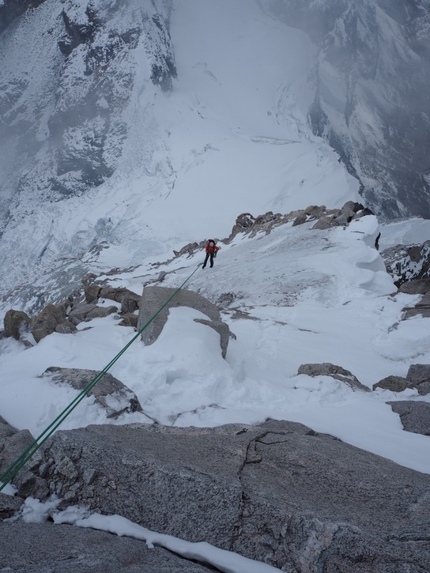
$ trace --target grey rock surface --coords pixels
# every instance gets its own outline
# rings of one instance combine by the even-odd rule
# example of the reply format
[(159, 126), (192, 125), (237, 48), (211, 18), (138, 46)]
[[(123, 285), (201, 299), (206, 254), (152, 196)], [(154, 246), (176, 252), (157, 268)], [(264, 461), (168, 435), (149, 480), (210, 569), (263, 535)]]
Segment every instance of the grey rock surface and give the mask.
[(81, 503), (105, 514), (118, 513), (152, 530), (177, 536), (190, 541), (204, 541), (288, 571), (319, 573), (334, 571), (363, 573), (412, 571), (423, 573), (430, 561), (430, 476), (399, 466), (392, 462), (295, 423), (268, 421), (258, 426), (229, 425), (212, 429), (163, 427), (158, 425), (92, 426), (78, 430), (58, 432), (39, 451), (31, 469), (34, 475), (44, 479), (51, 492), (63, 498), (65, 505)]
[(368, 387), (361, 384), (357, 378), (349, 371), (339, 366), (328, 363), (321, 363), (317, 364), (305, 364), (300, 366), (298, 370), (298, 374), (304, 374), (312, 377), (323, 376), (329, 376), (346, 384), (354, 390), (361, 390), (367, 392), (371, 391)]
[(404, 430), (411, 432), (430, 436), (430, 403), (419, 401), (391, 401), (386, 403), (391, 406), (393, 411), (400, 415), (401, 420)]
[[(218, 307), (200, 295), (190, 290), (180, 290), (168, 304), (147, 327), (142, 333), (142, 339), (146, 346), (154, 343), (161, 333), (168, 318), (169, 309), (184, 306), (198, 310), (210, 318), (210, 326), (220, 333), (220, 342), (223, 358), (226, 355), (230, 331), (228, 325), (221, 321), (220, 312)], [(142, 328), (169, 299), (178, 289), (153, 286), (146, 286), (143, 291), (139, 304), (139, 314), (137, 326), (138, 331)], [(198, 322), (203, 322), (199, 318)], [(205, 320), (203, 323), (208, 324)]]
[(143, 541), (118, 536), (100, 531), (67, 525), (55, 525), (51, 523), (26, 523), (19, 521), (11, 523), (0, 523), (0, 539), (4, 550), (0, 551), (0, 571), (18, 573), (201, 573), (208, 572), (208, 568), (175, 555), (168, 551), (159, 547), (149, 549)]
[[(106, 373), (89, 392), (87, 396), (95, 396), (95, 402), (105, 409), (109, 418), (115, 418), (123, 413), (142, 412), (142, 408), (135, 393), (126, 386), (120, 381), (109, 373)], [(55, 384), (67, 384), (78, 390), (83, 390), (100, 372), (84, 369), (74, 369), (55, 367), (50, 367), (41, 375), (44, 377), (50, 377)]]

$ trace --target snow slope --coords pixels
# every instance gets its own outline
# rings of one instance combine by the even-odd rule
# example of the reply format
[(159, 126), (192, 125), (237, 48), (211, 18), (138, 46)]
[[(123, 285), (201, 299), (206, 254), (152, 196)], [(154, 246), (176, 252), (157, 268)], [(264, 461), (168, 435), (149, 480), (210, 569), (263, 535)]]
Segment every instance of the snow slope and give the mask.
[[(269, 417), (302, 422), (317, 431), (332, 434), (347, 442), (423, 472), (430, 472), (430, 442), (428, 437), (403, 431), (399, 416), (385, 403), (390, 400), (430, 400), (411, 390), (398, 394), (381, 390), (373, 392), (354, 391), (343, 383), (324, 376), (313, 378), (297, 374), (298, 367), (305, 363), (331, 362), (349, 370), (368, 388), (390, 374), (405, 376), (410, 363), (430, 363), (430, 336), (426, 319), (418, 317), (400, 322), (403, 307), (419, 298), (403, 294), (392, 295), (395, 289), (373, 244), (378, 229), (376, 217), (368, 216), (354, 222), (349, 227), (322, 231), (310, 230), (310, 222), (296, 228), (289, 224), (279, 227), (269, 235), (261, 234), (252, 239), (239, 234), (231, 245), (223, 245), (212, 269), (199, 269), (188, 286), (221, 305), (223, 317), (238, 339), (230, 341), (226, 361), (221, 358), (218, 333), (192, 320), (203, 315), (189, 308), (174, 308), (159, 339), (150, 347), (137, 340), (110, 372), (135, 391), (147, 415), (163, 424), (185, 426), (214, 426), (230, 422), (257, 423)], [(39, 434), (77, 394), (71, 388), (55, 386), (40, 374), (50, 366), (102, 369), (134, 335), (133, 329), (117, 326), (118, 318), (112, 316), (81, 324), (79, 332), (71, 335), (52, 334), (30, 349), (11, 339), (1, 341), (0, 368), (2, 374), (0, 414), (15, 426)], [(131, 272), (108, 276), (109, 283), (141, 292), (142, 283), (157, 276), (162, 269), (169, 273), (162, 285), (178, 287), (195, 269), (204, 256), (200, 252), (191, 258), (180, 257), (155, 269), (150, 261)], [(67, 419), (62, 427), (71, 428), (97, 423), (152, 422), (143, 414), (124, 415), (115, 422), (106, 419), (105, 413), (88, 398)], [(108, 263), (109, 249), (104, 254)]]
[[(349, 175), (327, 142), (311, 134), (306, 117), (297, 102), (305, 103), (307, 79), (314, 53), (314, 46), (303, 33), (278, 23), (262, 12), (256, 2), (245, 0), (222, 2), (184, 0), (174, 4), (170, 26), (172, 42), (175, 46), (178, 79), (173, 81), (173, 90), (167, 93), (152, 83), (145, 35), (121, 62), (124, 74), (128, 70), (134, 77), (128, 102), (121, 114), (121, 120), (128, 129), (117, 170), (105, 183), (80, 195), (47, 204), (34, 193), (35, 181), (30, 195), (21, 194), (12, 205), (9, 221), (0, 240), (0, 262), (6, 271), (0, 294), (8, 293), (10, 304), (36, 308), (43, 293), (55, 289), (50, 278), (55, 271), (57, 287), (63, 275), (67, 288), (77, 284), (76, 277), (83, 274), (98, 245), (122, 247), (116, 265), (138, 264), (148, 255), (162, 255), (190, 241), (203, 239), (206, 235), (227, 236), (236, 217), (246, 211), (257, 214), (270, 210), (284, 212), (324, 202), (329, 207), (340, 207), (347, 199), (358, 199), (358, 182)], [(43, 11), (49, 9), (48, 1), (14, 30), (14, 40), (53, 23)], [(66, 90), (68, 78), (60, 77), (61, 94)], [(39, 161), (46, 176), (47, 155)], [(66, 67), (64, 73), (72, 77), (77, 69)]]

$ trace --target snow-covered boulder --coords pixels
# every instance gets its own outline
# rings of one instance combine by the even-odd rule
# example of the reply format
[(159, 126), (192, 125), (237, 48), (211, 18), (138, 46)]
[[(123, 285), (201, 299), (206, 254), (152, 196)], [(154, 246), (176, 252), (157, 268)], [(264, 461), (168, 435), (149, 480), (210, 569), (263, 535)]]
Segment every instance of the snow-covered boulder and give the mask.
[[(142, 408), (136, 395), (120, 381), (107, 372), (92, 389), (87, 396), (95, 396), (95, 403), (103, 407), (107, 413), (109, 418), (115, 418), (123, 413), (142, 412)], [(97, 371), (83, 369), (69, 368), (50, 367), (41, 375), (44, 377), (51, 377), (52, 381), (57, 384), (67, 384), (80, 391), (84, 389), (97, 375)]]
[[(183, 306), (195, 309), (208, 316), (209, 320), (195, 319), (195, 320), (212, 328), (219, 333), (222, 356), (225, 358), (227, 351), (228, 343), (230, 335), (230, 329), (221, 319), (218, 307), (197, 293), (189, 290), (180, 290), (168, 304), (145, 329), (142, 333), (142, 339), (145, 345), (151, 345), (157, 340), (168, 318), (169, 313), (169, 309)], [(156, 313), (169, 299), (173, 295), (177, 289), (171, 288), (151, 286), (146, 286), (143, 291), (139, 304), (139, 315), (137, 329), (140, 330)]]
[(322, 376), (329, 376), (346, 384), (354, 390), (359, 390), (369, 392), (369, 388), (365, 386), (349, 371), (339, 366), (328, 363), (322, 363), (320, 364), (304, 364), (299, 367), (298, 374), (302, 374), (313, 377)]

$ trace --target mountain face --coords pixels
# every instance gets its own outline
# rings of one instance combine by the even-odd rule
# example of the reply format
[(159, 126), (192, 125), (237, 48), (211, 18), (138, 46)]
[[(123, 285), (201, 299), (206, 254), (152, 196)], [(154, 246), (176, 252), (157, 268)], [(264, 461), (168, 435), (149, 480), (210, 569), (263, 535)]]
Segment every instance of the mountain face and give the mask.
[(2, 297), (25, 290), (17, 299), (28, 301), (40, 295), (48, 280), (65, 282), (68, 291), (89, 268), (88, 263), (103, 265), (103, 251), (117, 249), (116, 265), (139, 265), (145, 256), (160, 256), (207, 235), (225, 237), (239, 213), (287, 212), (313, 205), (340, 207), (348, 200), (363, 201), (383, 219), (412, 215), (430, 216), (428, 164), (430, 133), (428, 81), (430, 77), (428, 60), (430, 0), (411, 2), (368, 0), (356, 4), (350, 0), (319, 1), (269, 0), (201, 3), (197, 0), (30, 0), (0, 0), (0, 261), (3, 271)]
[(350, 0), (311, 1), (291, 0), (260, 0), (260, 4), (276, 19), (305, 31), (318, 48), (311, 88), (314, 95), (309, 111), (309, 117), (314, 133), (326, 138), (361, 184), (361, 191), (369, 207), (386, 219), (414, 215), (430, 217), (430, 165), (429, 161), (430, 145), (430, 96), (428, 88), (430, 81), (430, 2), (426, 0), (365, 0), (358, 2)]
[[(21, 208), (36, 197), (47, 203), (82, 194), (92, 187), (97, 187), (113, 174), (121, 157), (123, 144), (127, 134), (127, 127), (121, 115), (130, 98), (137, 66), (133, 54), (141, 38), (151, 80), (165, 90), (170, 89), (176, 75), (173, 51), (170, 42), (168, 27), (170, 2), (162, 0), (150, 3), (143, 9), (136, 3), (49, 0), (30, 3), (7, 2), (1, 6), (3, 23), (10, 22), (3, 34), (1, 43), (2, 51), (1, 66), (2, 72), (0, 108), (1, 117), (0, 132), (2, 163), (1, 191), (2, 223), (7, 222), (8, 208), (11, 203), (21, 202)], [(29, 10), (18, 19), (18, 9), (37, 7)]]

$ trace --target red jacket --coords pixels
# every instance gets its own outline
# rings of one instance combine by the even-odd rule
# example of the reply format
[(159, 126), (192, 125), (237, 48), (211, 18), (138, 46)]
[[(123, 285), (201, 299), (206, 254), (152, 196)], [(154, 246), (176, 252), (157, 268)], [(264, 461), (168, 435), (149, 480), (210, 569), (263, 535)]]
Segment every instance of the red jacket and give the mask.
[[(205, 249), (206, 253), (213, 253), (217, 252), (220, 248), (221, 247), (216, 246), (215, 242), (212, 240), (209, 240), (206, 245)], [(210, 243), (212, 241), (214, 244), (214, 246), (211, 246)]]

